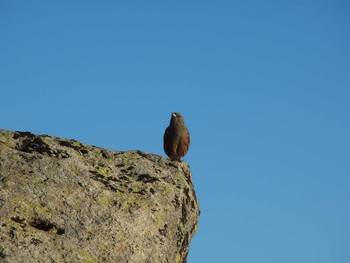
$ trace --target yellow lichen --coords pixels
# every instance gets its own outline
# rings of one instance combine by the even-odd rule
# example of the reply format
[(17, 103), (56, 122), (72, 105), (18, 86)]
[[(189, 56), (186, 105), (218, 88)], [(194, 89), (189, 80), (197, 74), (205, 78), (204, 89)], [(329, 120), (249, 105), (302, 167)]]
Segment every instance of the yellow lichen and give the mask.
[(84, 251), (82, 255), (83, 258), (83, 262), (86, 263), (99, 263), (99, 261), (92, 257), (90, 253), (85, 251)]
[(177, 254), (175, 258), (175, 263), (180, 263), (181, 261), (181, 255), (179, 254)]

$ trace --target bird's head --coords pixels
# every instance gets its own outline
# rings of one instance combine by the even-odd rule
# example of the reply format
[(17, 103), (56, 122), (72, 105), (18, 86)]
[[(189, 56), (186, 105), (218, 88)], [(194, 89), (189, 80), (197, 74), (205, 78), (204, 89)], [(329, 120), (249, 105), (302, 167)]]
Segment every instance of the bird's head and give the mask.
[(181, 114), (177, 112), (173, 112), (171, 115), (171, 119), (170, 124), (175, 125), (180, 125), (184, 124), (184, 120)]

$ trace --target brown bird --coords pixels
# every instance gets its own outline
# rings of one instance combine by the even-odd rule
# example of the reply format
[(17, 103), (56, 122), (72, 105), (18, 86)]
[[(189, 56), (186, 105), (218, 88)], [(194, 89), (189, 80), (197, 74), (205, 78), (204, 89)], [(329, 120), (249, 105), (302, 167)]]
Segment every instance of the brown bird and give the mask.
[(164, 146), (164, 150), (168, 157), (173, 161), (181, 161), (181, 157), (185, 156), (189, 148), (190, 142), (190, 137), (189, 132), (186, 126), (183, 118), (180, 113), (174, 112), (176, 113), (172, 113), (170, 123), (168, 127), (166, 128), (163, 139)]

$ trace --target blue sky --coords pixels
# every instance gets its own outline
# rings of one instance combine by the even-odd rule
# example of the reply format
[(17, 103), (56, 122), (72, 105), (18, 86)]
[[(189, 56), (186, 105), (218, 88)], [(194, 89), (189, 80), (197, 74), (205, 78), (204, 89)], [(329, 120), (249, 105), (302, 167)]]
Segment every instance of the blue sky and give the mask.
[(201, 205), (200, 227), (191, 244), (188, 262), (291, 263), (350, 263), (350, 139), (349, 106), (350, 94), (350, 5), (348, 1), (322, 1), (33, 1), (0, 1), (0, 49), (1, 129), (28, 131), (79, 140), (86, 143), (115, 150), (137, 149), (164, 156), (161, 139), (173, 111), (182, 112), (191, 134), (191, 147), (185, 159), (190, 164), (196, 191)]

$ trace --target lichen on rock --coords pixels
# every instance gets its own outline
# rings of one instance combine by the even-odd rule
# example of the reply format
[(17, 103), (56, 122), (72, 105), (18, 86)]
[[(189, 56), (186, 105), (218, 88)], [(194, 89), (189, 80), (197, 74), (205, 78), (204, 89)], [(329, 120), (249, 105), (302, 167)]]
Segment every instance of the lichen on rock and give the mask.
[(112, 151), (70, 140), (44, 135), (34, 135), (28, 132), (16, 132), (0, 130), (0, 262), (124, 262), (137, 263), (186, 262), (190, 241), (197, 229), (199, 206), (193, 186), (189, 166), (185, 163), (173, 162), (160, 156), (138, 151)]

